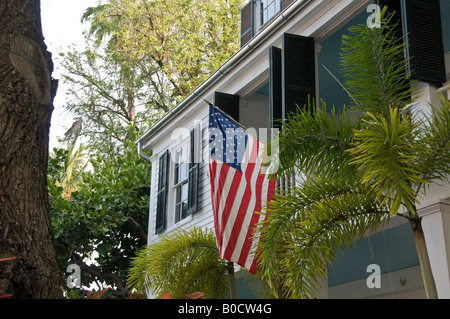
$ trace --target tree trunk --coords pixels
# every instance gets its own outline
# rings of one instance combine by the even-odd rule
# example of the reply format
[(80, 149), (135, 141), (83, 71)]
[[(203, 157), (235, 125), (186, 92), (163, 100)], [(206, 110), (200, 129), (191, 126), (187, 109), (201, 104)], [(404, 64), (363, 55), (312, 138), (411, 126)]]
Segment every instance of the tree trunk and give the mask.
[(425, 289), (426, 293), (428, 299), (437, 299), (438, 297), (434, 279), (430, 263), (423, 230), (421, 222), (421, 218), (417, 216), (417, 217), (411, 220), (411, 225), (413, 230), (415, 243), (416, 247), (421, 268), (422, 275)]
[(14, 298), (59, 298), (62, 294), (60, 287), (62, 280), (58, 267), (53, 234), (50, 222), (47, 183), (48, 148), (50, 121), (53, 108), (53, 99), (56, 92), (57, 83), (51, 76), (53, 69), (51, 57), (44, 43), (40, 18), (40, 0), (8, 0), (0, 2), (0, 257), (14, 255), (16, 259), (6, 263), (0, 263), (0, 294), (12, 294)]

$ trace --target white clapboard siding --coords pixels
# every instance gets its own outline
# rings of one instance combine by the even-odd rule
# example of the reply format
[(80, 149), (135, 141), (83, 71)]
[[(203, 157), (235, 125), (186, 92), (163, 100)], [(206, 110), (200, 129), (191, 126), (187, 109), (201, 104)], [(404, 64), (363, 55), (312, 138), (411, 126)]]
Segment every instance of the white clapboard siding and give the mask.
[[(180, 227), (186, 229), (195, 226), (212, 229), (214, 223), (211, 202), (211, 191), (209, 177), (209, 170), (207, 153), (208, 145), (208, 138), (206, 130), (209, 123), (208, 114), (202, 111), (203, 115), (201, 118), (202, 134), (201, 140), (202, 142), (202, 160), (200, 165), (199, 178), (199, 210), (191, 216), (189, 216), (178, 223), (174, 223), (174, 209), (173, 205), (174, 199), (173, 182), (172, 184), (173, 174), (173, 164), (170, 168), (169, 181), (168, 209), (167, 216), (167, 228), (161, 235), (170, 233), (173, 230)], [(155, 234), (156, 210), (156, 200), (150, 202), (149, 220), (150, 224), (149, 231), (149, 243), (157, 240), (160, 236)], [(158, 187), (157, 173), (159, 169), (159, 156), (158, 155), (153, 158), (152, 166), (154, 170), (152, 178), (152, 186), (151, 190), (153, 199), (156, 199), (156, 195)], [(167, 149), (173, 151), (179, 141), (173, 141), (161, 147), (160, 155)], [(200, 119), (195, 117), (195, 120), (189, 121), (192, 125)], [(185, 124), (184, 127), (189, 130), (192, 128)]]

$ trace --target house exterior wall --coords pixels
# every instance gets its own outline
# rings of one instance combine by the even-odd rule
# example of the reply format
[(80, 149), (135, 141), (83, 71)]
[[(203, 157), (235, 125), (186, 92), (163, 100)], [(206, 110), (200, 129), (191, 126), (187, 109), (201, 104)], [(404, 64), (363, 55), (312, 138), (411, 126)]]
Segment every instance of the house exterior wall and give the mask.
[[(268, 48), (273, 45), (281, 47), (281, 37), (283, 33), (290, 32), (307, 36), (319, 35), (318, 40), (328, 35), (342, 21), (346, 21), (365, 8), (370, 1), (334, 0), (320, 0), (316, 1), (298, 0), (299, 4), (305, 4), (296, 14), (283, 22), (282, 28), (271, 31), (262, 44), (254, 47), (251, 40), (247, 45), (251, 48), (246, 55), (239, 63), (232, 68), (221, 70), (223, 76), (189, 104), (175, 117), (169, 121), (165, 121), (164, 125), (149, 138), (143, 138), (141, 141), (143, 149), (151, 151), (152, 175), (151, 196), (149, 216), (149, 244), (157, 239), (159, 235), (155, 235), (155, 221), (156, 197), (155, 192), (158, 187), (157, 176), (159, 156), (167, 149), (174, 150), (180, 141), (173, 136), (177, 130), (186, 132), (191, 129), (196, 121), (201, 121), (203, 129), (207, 127), (208, 105), (205, 101), (212, 101), (216, 91), (239, 95), (241, 99), (240, 112), (243, 118), (242, 124), (249, 128), (257, 125), (263, 128), (268, 126), (268, 115), (258, 111), (256, 106), (258, 102), (264, 101), (264, 96), (255, 94), (258, 89), (268, 81)], [(165, 234), (178, 227), (190, 227), (194, 225), (213, 228), (212, 208), (210, 206), (210, 188), (209, 184), (207, 159), (204, 158), (201, 168), (200, 210), (176, 225), (172, 222), (170, 213), (173, 209), (169, 193), (168, 219)], [(207, 147), (207, 141), (203, 135), (203, 146)], [(169, 175), (169, 182), (174, 177)], [(284, 20), (281, 15), (278, 20)]]
[[(267, 94), (267, 84), (269, 80), (269, 46), (281, 47), (282, 34), (289, 33), (314, 37), (316, 44), (316, 66), (317, 96), (322, 97), (321, 93), (328, 88), (322, 85), (324, 80), (321, 68), (322, 59), (330, 48), (329, 44), (343, 26), (350, 21), (364, 21), (364, 17), (371, 15), (365, 11), (371, 0), (298, 0), (279, 16), (275, 18), (267, 25), (249, 42), (190, 96), (175, 109), (177, 115), (165, 117), (156, 129), (143, 135), (139, 141), (143, 149), (151, 151), (152, 182), (151, 186), (148, 237), (149, 245), (157, 240), (160, 236), (180, 227), (187, 229), (193, 226), (213, 229), (214, 223), (211, 202), (211, 190), (208, 172), (207, 154), (208, 138), (206, 130), (208, 126), (208, 105), (205, 101), (213, 102), (215, 91), (238, 95), (240, 99), (239, 115), (241, 124), (249, 128), (269, 128), (269, 102)], [(174, 162), (170, 161), (169, 178), (169, 190), (166, 229), (160, 234), (155, 234), (156, 204), (156, 192), (158, 188), (158, 159), (167, 149), (171, 152), (189, 138), (189, 131), (193, 128), (195, 123), (201, 123), (203, 157), (200, 165), (199, 210), (175, 224), (174, 215), (173, 172)], [(426, 234), (430, 239), (429, 247), (435, 275), (443, 279), (439, 284), (440, 298), (450, 298), (450, 243), (450, 235), (446, 229), (450, 229), (450, 212), (447, 208), (447, 200), (450, 196), (449, 185), (432, 185), (426, 196), (420, 203), (420, 210), (424, 217), (424, 227)], [(411, 260), (406, 268), (382, 274), (383, 290), (368, 290), (364, 274), (347, 282), (340, 282), (329, 287), (325, 284), (321, 295), (330, 298), (338, 297), (381, 298), (392, 297), (395, 289), (396, 297), (421, 298), (425, 296), (421, 280), (420, 267)], [(423, 109), (431, 113), (428, 102), (436, 102), (439, 91), (435, 86), (420, 82), (417, 84)], [(405, 222), (394, 218), (384, 231), (393, 230), (398, 234)], [(448, 64), (450, 53), (447, 45), (446, 50), (446, 59)], [(450, 37), (447, 30), (444, 34), (447, 44)], [(350, 261), (343, 258), (343, 265)], [(413, 245), (412, 239), (405, 245)], [(449, 75), (450, 66), (446, 66)], [(180, 139), (179, 133), (185, 133)], [(403, 281), (407, 278), (408, 285)]]

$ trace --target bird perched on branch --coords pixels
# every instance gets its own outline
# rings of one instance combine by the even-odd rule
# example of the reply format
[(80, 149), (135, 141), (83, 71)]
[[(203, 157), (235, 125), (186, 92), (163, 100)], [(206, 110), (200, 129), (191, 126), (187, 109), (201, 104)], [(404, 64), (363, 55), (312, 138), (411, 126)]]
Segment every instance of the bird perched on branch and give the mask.
[(69, 140), (74, 137), (77, 137), (79, 134), (82, 128), (82, 121), (80, 120), (76, 120), (72, 125), (70, 129), (66, 131), (63, 142), (65, 142)]

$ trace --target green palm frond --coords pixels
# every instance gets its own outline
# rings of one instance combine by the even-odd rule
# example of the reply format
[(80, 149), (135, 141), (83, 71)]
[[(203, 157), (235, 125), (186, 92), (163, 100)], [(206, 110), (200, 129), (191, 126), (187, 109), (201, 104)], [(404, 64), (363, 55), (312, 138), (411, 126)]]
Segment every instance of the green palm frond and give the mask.
[(406, 79), (406, 62), (404, 56), (405, 44), (402, 38), (398, 37), (396, 31), (397, 21), (393, 21), (393, 15), (387, 13), (385, 8), (381, 13), (382, 24), (380, 28), (369, 28), (365, 25), (359, 25), (349, 28), (349, 35), (343, 35), (341, 59), (343, 67), (342, 71), (347, 80), (345, 84), (352, 97), (357, 103), (355, 108), (361, 112), (380, 113), (389, 116), (389, 106), (410, 105), (404, 101), (412, 102), (413, 91), (410, 81)]
[(389, 107), (389, 120), (384, 116), (379, 114), (375, 115), (370, 113), (364, 120), (363, 128), (354, 132), (355, 140), (352, 148), (347, 151), (352, 155), (352, 164), (356, 164), (362, 176), (362, 182), (370, 185), (378, 198), (392, 199), (391, 214), (396, 214), (401, 204), (405, 205), (410, 212), (415, 213), (413, 205), (417, 204), (415, 186), (424, 182), (422, 169), (417, 163), (420, 156), (419, 126), (412, 116), (402, 117), (398, 108)]
[(346, 165), (349, 161), (349, 156), (346, 150), (350, 147), (353, 140), (353, 129), (358, 125), (356, 121), (352, 120), (351, 114), (348, 110), (344, 109), (341, 115), (336, 114), (334, 110), (330, 113), (325, 112), (326, 107), (322, 101), (322, 106), (321, 110), (311, 112), (307, 109), (301, 110), (290, 116), (284, 124), (282, 133), (279, 137), (279, 144), (280, 174), (293, 174), (294, 170), (305, 172), (322, 172), (326, 170), (331, 174), (346, 173), (350, 174), (351, 167)]
[(261, 236), (258, 274), (266, 281), (275, 297), (280, 298), (312, 298), (319, 288), (321, 279), (327, 278), (327, 268), (339, 250), (361, 238), (368, 232), (374, 231), (390, 218), (384, 206), (372, 194), (371, 190), (354, 181), (346, 179), (330, 179), (325, 176), (321, 176), (307, 181), (301, 188), (297, 187), (293, 189), (294, 194), (290, 195), (277, 194), (274, 201), (270, 203), (271, 208), (263, 227)]
[[(429, 122), (424, 121), (426, 116), (419, 113), (411, 97), (414, 96), (411, 83), (405, 79), (406, 69), (403, 40), (396, 37), (392, 18), (383, 9), (381, 29), (370, 29), (365, 25), (350, 27), (349, 35), (343, 37), (342, 63), (348, 91), (356, 103), (355, 110), (361, 113), (357, 121), (352, 118), (347, 110), (339, 117), (321, 110), (317, 112), (299, 112), (287, 120), (280, 135), (279, 146), (282, 173), (301, 172), (306, 178), (301, 184), (287, 192), (277, 192), (268, 209), (267, 218), (260, 230), (259, 275), (266, 281), (273, 295), (278, 298), (313, 298), (333, 263), (334, 256), (343, 248), (353, 244), (366, 235), (379, 229), (396, 213), (412, 220), (419, 217), (405, 213), (415, 214), (419, 189), (435, 178), (443, 180), (449, 176), (450, 118), (449, 101), (445, 100)], [(402, 206), (408, 211), (403, 214), (399, 211)]]
[[(418, 165), (423, 168), (424, 173), (423, 177), (425, 186), (433, 181), (446, 181), (450, 175), (450, 101), (441, 95), (441, 104), (434, 110), (433, 115), (424, 122), (423, 129), (423, 133), (420, 139), (424, 145), (421, 149), (423, 150), (423, 154), (418, 158)], [(419, 191), (420, 187), (416, 190)]]
[(93, 36), (99, 39), (98, 43), (107, 35), (113, 31), (114, 24), (110, 21), (105, 18), (108, 16), (108, 5), (98, 5), (95, 7), (87, 7), (81, 18), (81, 23), (87, 22), (91, 22), (91, 25), (89, 29), (88, 35)]
[(86, 169), (89, 162), (89, 158), (86, 153), (87, 149), (85, 145), (81, 144), (75, 149), (77, 145), (77, 139), (74, 139), (68, 147), (68, 151), (66, 157), (64, 161), (64, 171), (60, 174), (59, 181), (54, 182), (56, 185), (62, 187), (64, 191), (62, 196), (69, 198), (71, 193), (79, 189), (79, 186), (82, 180), (82, 174)]
[(215, 234), (211, 231), (195, 227), (189, 230), (178, 229), (165, 236), (161, 237), (158, 241), (141, 250), (132, 262), (132, 267), (129, 272), (128, 281), (130, 286), (140, 292), (150, 290), (160, 296), (169, 292), (176, 298), (182, 295), (199, 291), (205, 293), (205, 298), (224, 298), (228, 292), (229, 283), (227, 264), (225, 260), (220, 259), (216, 244)]

